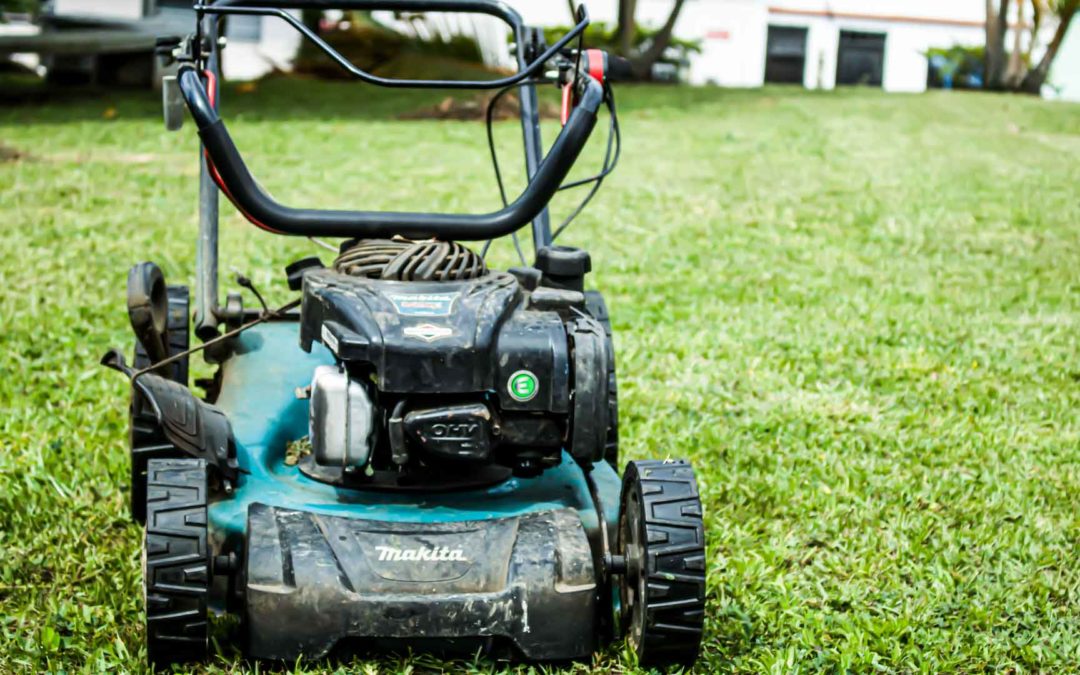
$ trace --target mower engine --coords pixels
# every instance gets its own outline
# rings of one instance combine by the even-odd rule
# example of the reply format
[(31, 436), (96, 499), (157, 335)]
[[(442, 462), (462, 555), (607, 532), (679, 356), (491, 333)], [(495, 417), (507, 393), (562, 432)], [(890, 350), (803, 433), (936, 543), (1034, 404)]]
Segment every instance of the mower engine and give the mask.
[(299, 464), (307, 475), (331, 483), (373, 483), (393, 487), (405, 483), (460, 487), (465, 482), (497, 482), (511, 474), (531, 476), (559, 463), (563, 446), (585, 467), (603, 459), (613, 419), (609, 413), (610, 345), (603, 325), (590, 314), (583, 286), (590, 264), (587, 252), (561, 246), (541, 249), (537, 268), (492, 273), (475, 253), (455, 243), (369, 240), (347, 242), (332, 269), (311, 266), (302, 272), (301, 347), (308, 352), (317, 341), (334, 354), (336, 365), (316, 368), (310, 388), (310, 429), (312, 453)]

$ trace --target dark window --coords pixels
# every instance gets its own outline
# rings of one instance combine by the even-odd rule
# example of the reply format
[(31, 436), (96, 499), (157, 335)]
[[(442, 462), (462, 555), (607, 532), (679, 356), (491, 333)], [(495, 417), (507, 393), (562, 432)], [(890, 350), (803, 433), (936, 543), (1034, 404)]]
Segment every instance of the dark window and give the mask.
[(765, 82), (780, 83), (803, 84), (806, 56), (807, 29), (796, 27), (768, 26), (767, 49), (765, 69)]
[(885, 35), (880, 33), (870, 33), (851, 31), (841, 31), (839, 39), (836, 85), (865, 85), (878, 87), (882, 86), (885, 46)]

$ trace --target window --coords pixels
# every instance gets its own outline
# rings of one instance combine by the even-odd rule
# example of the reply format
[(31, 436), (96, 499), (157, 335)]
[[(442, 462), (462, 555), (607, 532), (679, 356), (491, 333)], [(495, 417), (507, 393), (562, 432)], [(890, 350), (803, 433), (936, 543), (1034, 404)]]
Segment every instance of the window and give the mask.
[(878, 87), (882, 86), (886, 34), (851, 31), (841, 31), (839, 40), (836, 85), (865, 85)]
[(799, 27), (769, 26), (768, 29), (765, 71), (765, 81), (773, 83), (803, 84), (804, 75), (806, 56), (807, 29)]

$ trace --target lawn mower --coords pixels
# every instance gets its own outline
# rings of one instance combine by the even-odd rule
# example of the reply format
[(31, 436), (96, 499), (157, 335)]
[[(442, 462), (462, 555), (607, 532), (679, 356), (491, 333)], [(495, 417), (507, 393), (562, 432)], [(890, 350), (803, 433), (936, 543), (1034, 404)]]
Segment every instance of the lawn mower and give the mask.
[[(136, 340), (132, 364), (115, 348), (102, 361), (130, 378), (131, 517), (145, 528), (143, 573), (148, 661), (157, 666), (209, 658), (211, 616), (234, 616), (216, 643), (231, 643), (251, 658), (291, 662), (367, 652), (417, 650), (541, 661), (581, 660), (624, 633), (642, 666), (690, 665), (698, 655), (704, 616), (706, 559), (701, 505), (692, 467), (682, 460), (630, 461), (619, 478), (617, 391), (611, 326), (604, 299), (584, 284), (592, 263), (586, 251), (553, 243), (615, 167), (621, 143), (611, 82), (627, 71), (627, 62), (581, 44), (589, 15), (579, 7), (574, 28), (551, 46), (510, 7), (495, 0), (221, 0), (196, 3), (193, 34), (159, 40), (159, 53), (174, 69), (163, 85), (167, 126), (175, 130), (189, 114), (200, 135), (200, 226), (193, 319), (187, 286), (168, 285), (159, 266), (145, 261), (128, 272), (127, 309)], [(489, 142), (494, 101), (509, 91), (518, 94), (528, 183), (518, 198), (507, 200), (493, 144), (491, 148), (504, 208), (481, 215), (295, 208), (279, 203), (254, 180), (219, 113), (220, 22), (228, 16), (271, 16), (286, 21), (359, 81), (376, 86), (497, 90), (488, 109)], [(512, 33), (517, 73), (487, 80), (388, 80), (352, 64), (288, 10), (307, 9), (479, 12), (505, 21)], [(247, 308), (239, 291), (218, 299), (218, 194), (260, 229), (335, 247), (331, 265), (309, 256), (286, 267), (283, 281), (300, 297), (272, 310), (251, 281), (237, 274), (237, 282), (260, 306)], [(531, 224), (535, 259), (504, 272), (488, 268), (485, 255), (465, 245), (516, 233)], [(611, 120), (603, 168), (589, 179), (566, 180), (595, 126), (603, 106)], [(562, 128), (544, 155), (536, 87), (547, 83), (563, 88)], [(589, 188), (580, 208), (553, 230), (547, 205), (558, 189)], [(205, 397), (189, 389), (189, 357), (198, 350), (217, 371), (197, 383)]]

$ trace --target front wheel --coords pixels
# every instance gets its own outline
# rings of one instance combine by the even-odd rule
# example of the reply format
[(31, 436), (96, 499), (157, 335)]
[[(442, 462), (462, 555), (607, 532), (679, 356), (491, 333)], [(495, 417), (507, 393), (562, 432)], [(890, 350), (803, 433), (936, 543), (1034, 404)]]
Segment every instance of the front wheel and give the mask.
[(153, 459), (148, 462), (145, 537), (143, 553), (143, 574), (146, 626), (146, 644), (149, 663), (159, 667), (171, 664), (204, 660), (208, 653), (207, 603), (210, 586), (210, 564), (207, 523), (208, 474), (205, 459)]
[(644, 668), (693, 664), (700, 650), (705, 606), (705, 542), (701, 503), (692, 466), (683, 460), (629, 462), (624, 473), (619, 524), (615, 553), (626, 565), (619, 581), (621, 625)]

